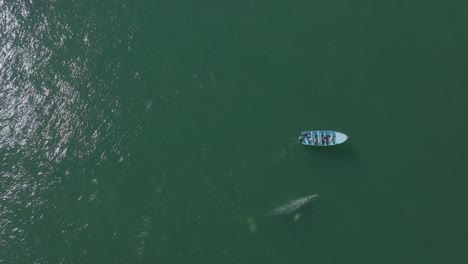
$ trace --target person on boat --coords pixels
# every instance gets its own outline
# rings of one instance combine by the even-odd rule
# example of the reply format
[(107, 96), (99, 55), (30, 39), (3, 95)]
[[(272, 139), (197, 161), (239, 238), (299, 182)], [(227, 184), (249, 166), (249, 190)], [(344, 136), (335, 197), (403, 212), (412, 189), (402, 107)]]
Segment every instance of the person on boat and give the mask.
[(325, 135), (322, 135), (322, 140), (321, 141), (322, 145), (325, 145), (325, 141), (326, 139)]
[(318, 145), (318, 136), (314, 136), (314, 145)]
[(329, 144), (334, 144), (334, 139), (332, 134), (329, 139)]

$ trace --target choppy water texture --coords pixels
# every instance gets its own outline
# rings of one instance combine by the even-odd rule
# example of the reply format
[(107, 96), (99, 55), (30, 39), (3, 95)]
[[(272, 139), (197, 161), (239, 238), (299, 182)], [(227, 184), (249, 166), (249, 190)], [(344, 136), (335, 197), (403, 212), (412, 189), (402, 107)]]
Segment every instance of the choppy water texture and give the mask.
[[(183, 1), (0, 1), (0, 263), (404, 263), (465, 263), (468, 259), (466, 252), (468, 227), (466, 150), (468, 85), (467, 64), (466, 4), (431, 1), (390, 3), (310, 1), (287, 3), (283, 1), (238, 1), (234, 3)], [(334, 129), (350, 135), (349, 142), (335, 148), (309, 149), (293, 143), (301, 129)], [(321, 196), (317, 209), (304, 211), (299, 221), (263, 216), (274, 208), (296, 198), (316, 193)]]

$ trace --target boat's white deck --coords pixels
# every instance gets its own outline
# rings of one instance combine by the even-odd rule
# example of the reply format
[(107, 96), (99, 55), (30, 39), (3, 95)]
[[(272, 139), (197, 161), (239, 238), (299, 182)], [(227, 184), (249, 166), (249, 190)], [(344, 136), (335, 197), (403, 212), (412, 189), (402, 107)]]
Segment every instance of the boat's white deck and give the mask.
[(301, 143), (305, 145), (318, 146), (329, 146), (336, 145), (342, 143), (346, 141), (348, 137), (344, 134), (339, 132), (325, 130), (322, 130), (318, 131), (308, 131), (302, 132), (301, 136), (303, 137)]

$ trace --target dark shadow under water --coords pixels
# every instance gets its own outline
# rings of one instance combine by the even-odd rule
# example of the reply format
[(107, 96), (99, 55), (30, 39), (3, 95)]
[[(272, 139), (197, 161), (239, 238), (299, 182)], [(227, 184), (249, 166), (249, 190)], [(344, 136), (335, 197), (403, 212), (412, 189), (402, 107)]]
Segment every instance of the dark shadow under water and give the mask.
[(358, 153), (353, 145), (349, 144), (341, 144), (343, 145), (329, 146), (322, 147), (312, 146), (304, 146), (304, 147), (311, 156), (318, 157), (327, 158), (327, 159), (331, 157), (335, 159), (337, 159), (356, 160), (358, 156)]

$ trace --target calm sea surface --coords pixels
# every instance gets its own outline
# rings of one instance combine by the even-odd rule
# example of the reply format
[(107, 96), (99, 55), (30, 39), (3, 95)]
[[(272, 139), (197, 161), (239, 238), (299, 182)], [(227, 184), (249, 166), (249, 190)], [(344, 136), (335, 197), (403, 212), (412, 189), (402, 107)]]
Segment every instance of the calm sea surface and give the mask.
[[(468, 140), (468, 63), (468, 2), (418, 1), (276, 1), (111, 0), (53, 1), (0, 0), (0, 263), (237, 263), (380, 263), (468, 263)], [(332, 148), (305, 148), (294, 141), (302, 130), (333, 129), (351, 136), (345, 144)], [(267, 216), (271, 210), (298, 197), (320, 194), (316, 207), (305, 209), (298, 221)]]

